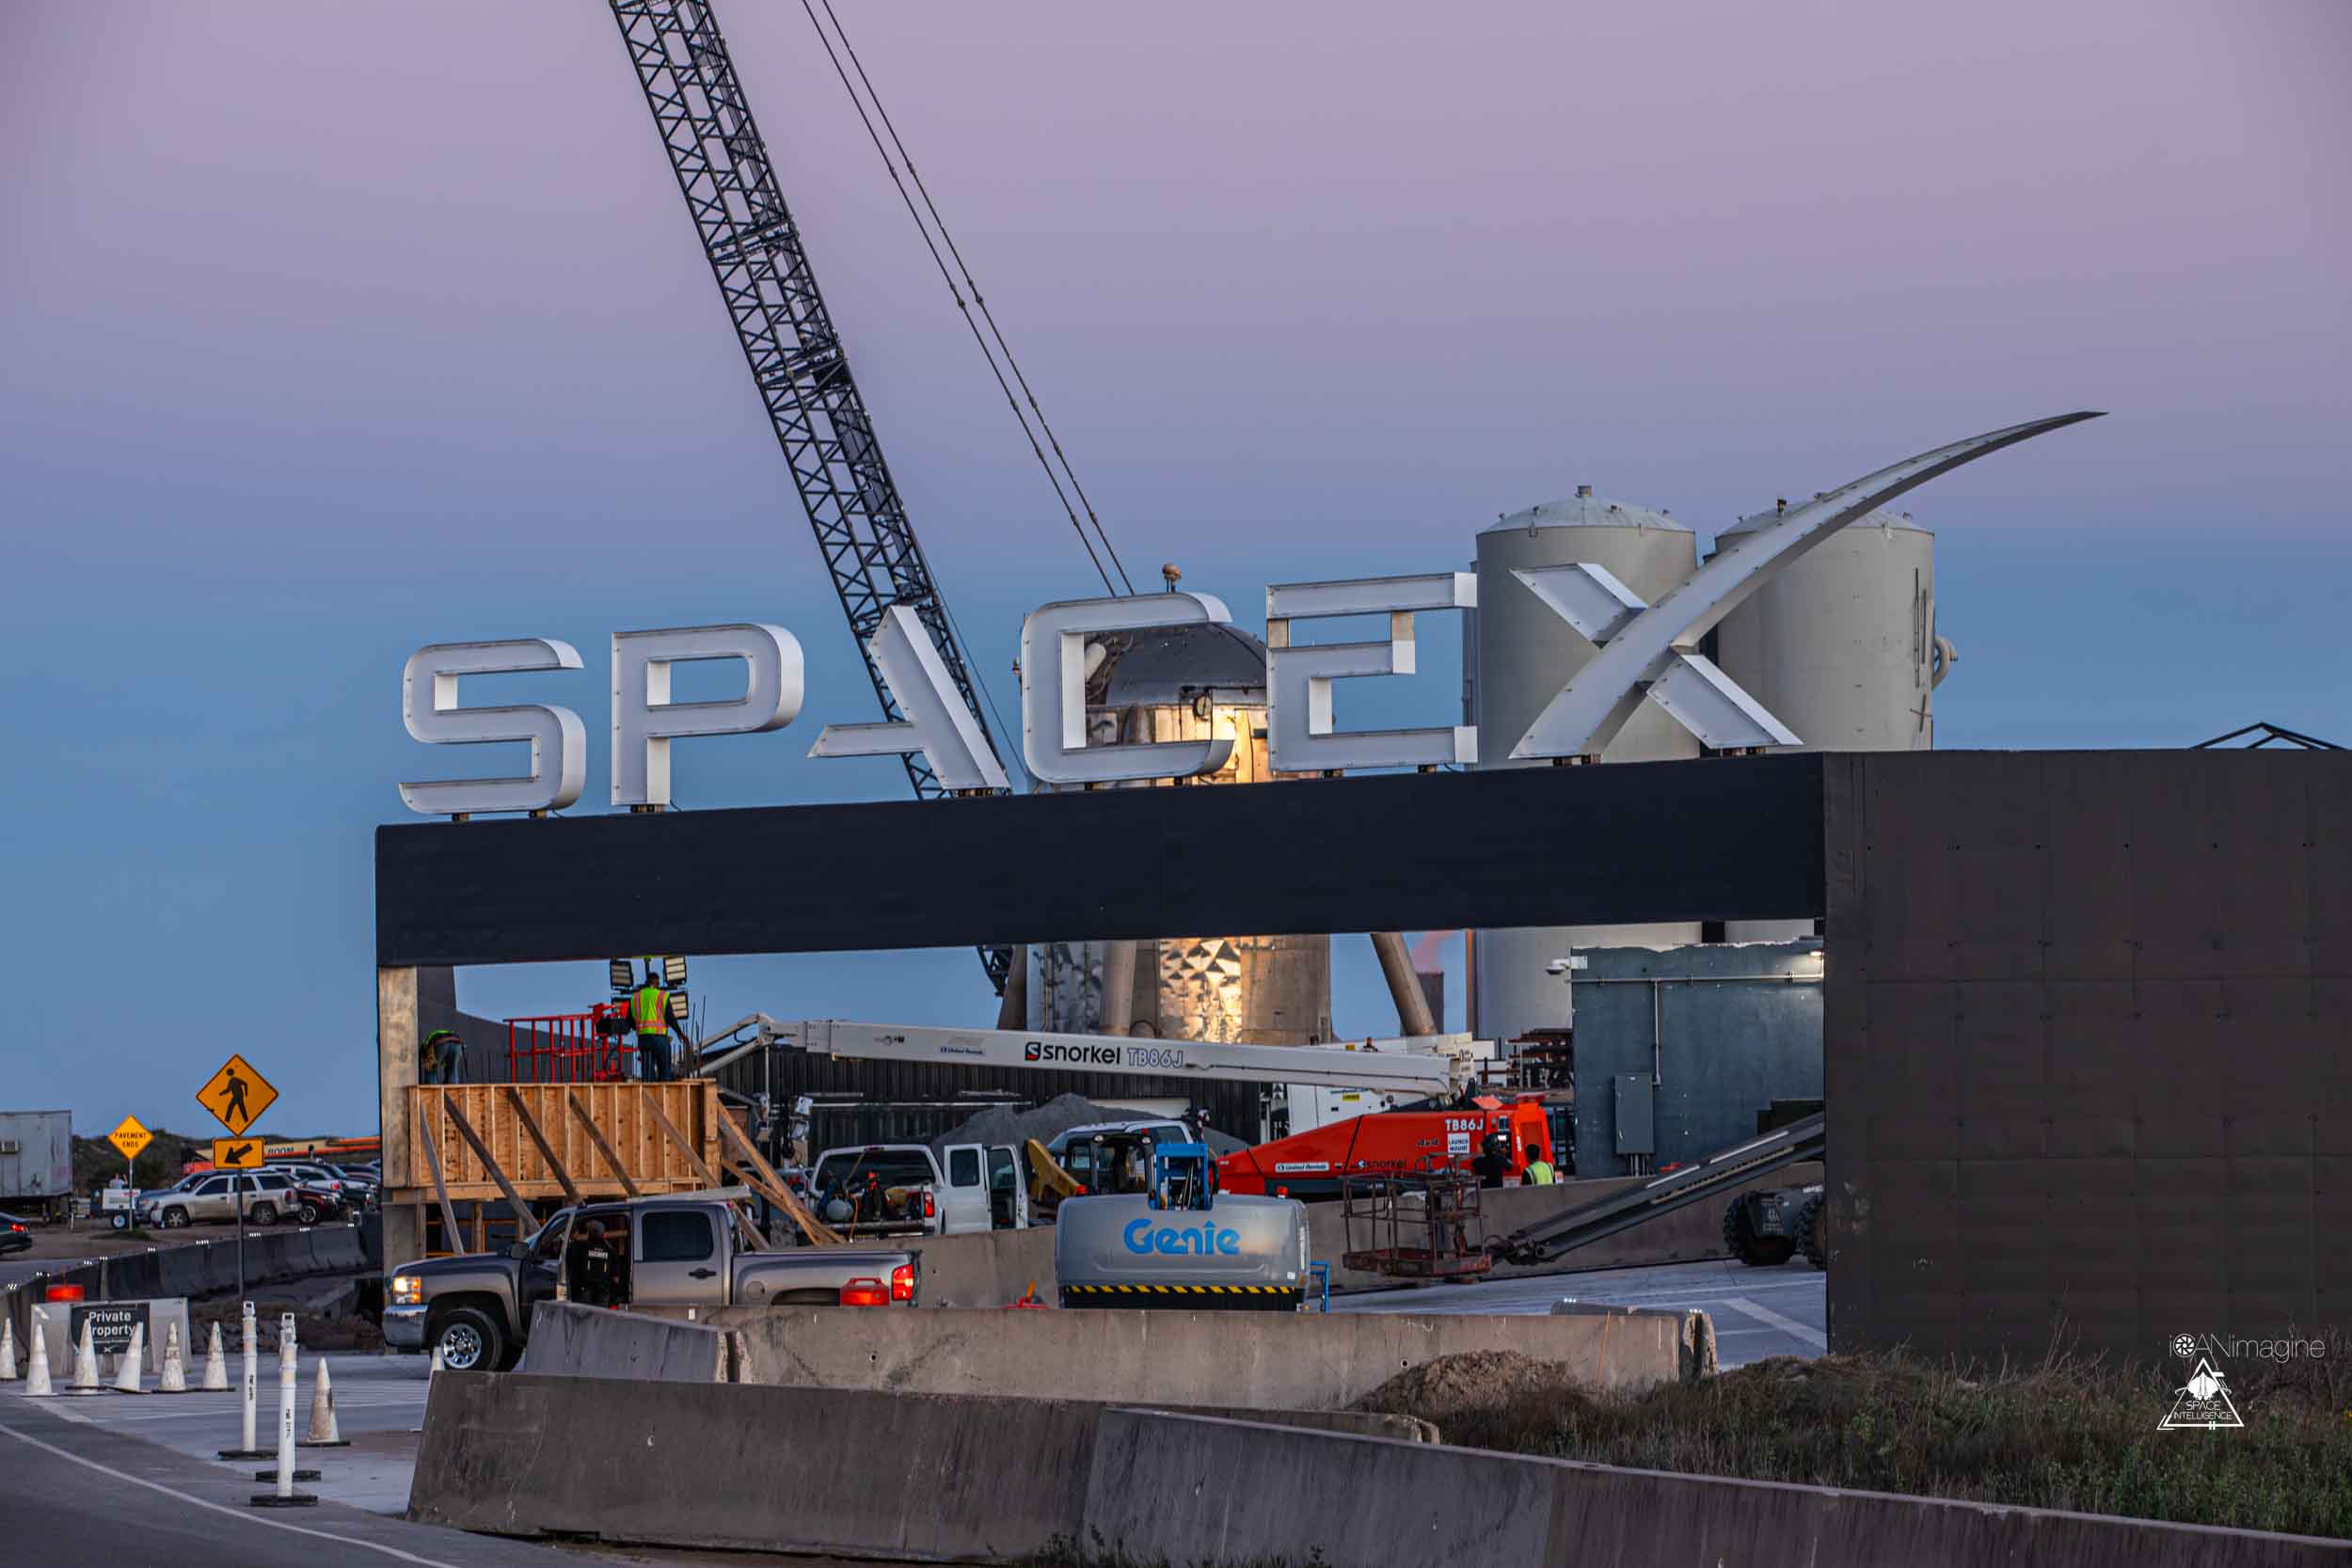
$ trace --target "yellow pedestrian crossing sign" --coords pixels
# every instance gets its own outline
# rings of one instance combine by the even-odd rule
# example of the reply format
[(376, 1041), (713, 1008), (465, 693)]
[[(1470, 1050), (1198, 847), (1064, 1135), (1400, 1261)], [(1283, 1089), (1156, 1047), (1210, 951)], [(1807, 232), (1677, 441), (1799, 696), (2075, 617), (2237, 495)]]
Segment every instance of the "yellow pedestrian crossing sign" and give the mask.
[(152, 1140), (152, 1135), (135, 1117), (127, 1117), (108, 1136), (109, 1142), (129, 1161), (135, 1161), (138, 1155)]
[(212, 1140), (212, 1164), (217, 1169), (250, 1169), (262, 1167), (264, 1148), (262, 1140), (255, 1138), (233, 1138)]
[(232, 1054), (198, 1093), (198, 1101), (233, 1135), (242, 1136), (278, 1097), (275, 1087), (238, 1054)]

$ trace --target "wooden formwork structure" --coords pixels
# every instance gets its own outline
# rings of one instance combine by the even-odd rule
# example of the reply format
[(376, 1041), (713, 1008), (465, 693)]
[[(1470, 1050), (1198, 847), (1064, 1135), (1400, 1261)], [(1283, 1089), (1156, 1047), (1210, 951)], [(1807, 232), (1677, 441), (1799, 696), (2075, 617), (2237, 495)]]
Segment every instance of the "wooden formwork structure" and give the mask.
[[(386, 1191), (385, 1205), (409, 1205), (429, 1252), (485, 1251), (493, 1240), (520, 1240), (559, 1205), (701, 1191), (739, 1180), (759, 1191), (812, 1241), (824, 1245), (842, 1239), (806, 1212), (723, 1107), (715, 1080), (693, 1079), (661, 1083), (409, 1085), (407, 1169), (424, 1182)], [(457, 1211), (461, 1204), (470, 1210), (470, 1236)]]
[[(461, 1117), (520, 1197), (568, 1199), (565, 1185), (541, 1150), (544, 1143), (582, 1197), (603, 1197), (662, 1194), (704, 1187), (704, 1175), (660, 1125), (661, 1116), (682, 1133), (706, 1169), (719, 1164), (721, 1111), (715, 1081), (696, 1079), (663, 1083), (423, 1085), (411, 1086), (409, 1170), (427, 1179), (412, 1196), (431, 1199), (431, 1174), (437, 1167), (450, 1199), (497, 1201), (504, 1196), (501, 1184), (458, 1125)], [(598, 1134), (619, 1160), (628, 1181), (624, 1183), (598, 1148)]]

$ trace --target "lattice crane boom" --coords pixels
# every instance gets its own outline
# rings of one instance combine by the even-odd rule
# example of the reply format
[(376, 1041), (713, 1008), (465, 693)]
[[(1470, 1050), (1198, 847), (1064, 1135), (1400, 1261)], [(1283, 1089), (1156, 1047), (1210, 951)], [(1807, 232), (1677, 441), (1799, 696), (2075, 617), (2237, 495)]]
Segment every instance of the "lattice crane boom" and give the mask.
[[(727, 49), (707, 0), (611, 0), (624, 42), (886, 720), (903, 718), (866, 646), (889, 608), (902, 604), (916, 611), (993, 752), (996, 747), (963, 654), (884, 458)], [(903, 759), (917, 797), (931, 799), (946, 793), (917, 752)], [(983, 950), (992, 979), (1002, 989), (1006, 958), (997, 950)]]

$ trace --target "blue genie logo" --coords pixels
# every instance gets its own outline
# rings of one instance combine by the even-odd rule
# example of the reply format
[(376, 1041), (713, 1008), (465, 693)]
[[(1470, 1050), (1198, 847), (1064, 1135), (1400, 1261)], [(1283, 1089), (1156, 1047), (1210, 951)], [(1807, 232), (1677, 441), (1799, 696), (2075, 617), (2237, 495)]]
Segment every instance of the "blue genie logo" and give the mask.
[(1122, 1241), (1129, 1251), (1138, 1255), (1190, 1256), (1238, 1256), (1239, 1232), (1206, 1223), (1191, 1227), (1166, 1225), (1155, 1229), (1148, 1217), (1135, 1219), (1122, 1229)]

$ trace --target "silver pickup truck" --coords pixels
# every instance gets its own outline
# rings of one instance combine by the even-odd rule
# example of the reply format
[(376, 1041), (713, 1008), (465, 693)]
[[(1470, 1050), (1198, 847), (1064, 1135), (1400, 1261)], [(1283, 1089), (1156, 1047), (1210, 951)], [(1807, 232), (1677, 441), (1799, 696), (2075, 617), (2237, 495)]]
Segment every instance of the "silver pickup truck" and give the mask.
[(460, 1370), (506, 1368), (518, 1358), (536, 1303), (557, 1298), (559, 1282), (577, 1294), (565, 1273), (590, 1220), (601, 1222), (621, 1299), (611, 1305), (636, 1307), (914, 1306), (919, 1283), (919, 1257), (898, 1248), (796, 1247), (778, 1251), (745, 1251), (737, 1238), (731, 1196), (705, 1193), (587, 1205), (557, 1212), (532, 1239), (501, 1251), (404, 1262), (389, 1274), (382, 1330), (389, 1348), (417, 1352), (437, 1344), (445, 1366)]

